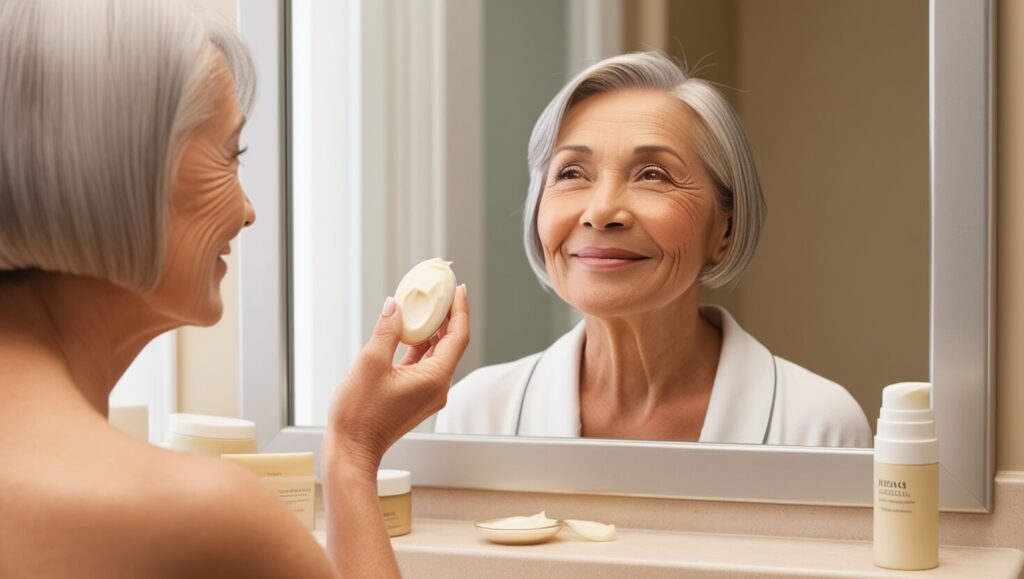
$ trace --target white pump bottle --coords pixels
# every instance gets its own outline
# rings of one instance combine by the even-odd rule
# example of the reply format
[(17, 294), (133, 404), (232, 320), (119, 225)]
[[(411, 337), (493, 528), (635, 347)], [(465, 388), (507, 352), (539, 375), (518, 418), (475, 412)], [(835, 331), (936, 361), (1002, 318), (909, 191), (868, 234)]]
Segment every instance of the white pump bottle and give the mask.
[(939, 487), (938, 450), (931, 400), (931, 383), (908, 382), (889, 385), (883, 391), (883, 400), (874, 447), (874, 563), (880, 567), (902, 570), (922, 570), (938, 567), (938, 491)]

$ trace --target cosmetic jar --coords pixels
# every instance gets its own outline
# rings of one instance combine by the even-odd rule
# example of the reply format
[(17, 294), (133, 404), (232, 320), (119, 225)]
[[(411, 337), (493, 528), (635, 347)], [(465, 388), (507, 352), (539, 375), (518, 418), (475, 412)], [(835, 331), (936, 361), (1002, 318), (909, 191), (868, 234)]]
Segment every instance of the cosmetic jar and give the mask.
[(210, 455), (218, 457), (223, 454), (239, 454), (256, 452), (255, 425), (252, 421), (234, 418), (182, 413), (170, 415), (168, 441), (169, 446), (172, 450)]
[(404, 535), (411, 532), (412, 518), (411, 476), (408, 471), (383, 469), (378, 471), (377, 479), (378, 495), (385, 525), (388, 535), (392, 537)]
[(270, 453), (222, 454), (221, 459), (234, 463), (248, 470), (257, 477), (260, 484), (278, 496), (279, 500), (293, 513), (308, 530), (313, 531), (315, 527), (315, 471), (313, 452), (301, 452), (297, 453)]

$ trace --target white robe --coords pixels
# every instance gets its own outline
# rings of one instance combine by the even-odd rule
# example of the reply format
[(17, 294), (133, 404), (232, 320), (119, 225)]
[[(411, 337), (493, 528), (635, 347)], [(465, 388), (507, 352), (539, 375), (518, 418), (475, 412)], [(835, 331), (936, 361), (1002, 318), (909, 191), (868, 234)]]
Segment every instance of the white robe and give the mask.
[[(773, 354), (739, 326), (726, 310), (714, 306), (701, 306), (702, 316), (722, 330), (722, 347), (706, 416), (699, 438), (701, 442), (868, 448), (872, 446), (872, 434), (867, 418), (857, 402), (843, 387)], [(582, 322), (544, 351), (512, 362), (484, 367), (472, 372), (450, 390), (446, 407), (439, 413), (435, 428), (438, 433), (556, 437), (579, 437), (581, 433), (579, 394), (579, 376), (585, 333)]]

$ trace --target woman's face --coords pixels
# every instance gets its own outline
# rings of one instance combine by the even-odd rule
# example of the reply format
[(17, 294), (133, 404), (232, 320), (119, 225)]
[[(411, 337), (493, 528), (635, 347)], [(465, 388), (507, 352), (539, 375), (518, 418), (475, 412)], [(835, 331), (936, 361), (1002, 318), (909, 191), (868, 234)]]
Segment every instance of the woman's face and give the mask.
[(552, 286), (564, 300), (587, 314), (603, 317), (634, 314), (664, 307), (687, 294), (696, 297), (698, 276), (705, 267), (723, 260), (728, 244), (729, 215), (721, 211), (716, 202), (713, 181), (694, 149), (693, 131), (699, 121), (691, 109), (677, 99), (659, 90), (631, 89), (600, 94), (583, 100), (568, 111), (562, 123), (540, 201), (537, 226)]
[(165, 258), (165, 269), (156, 287), (148, 296), (155, 306), (167, 315), (185, 324), (211, 325), (220, 319), (223, 308), (220, 292), (220, 283), (228, 268), (222, 256), (230, 253), (229, 243), (244, 228), (254, 221), (255, 213), (239, 182), (239, 135), (245, 119), (238, 104), (233, 79), (224, 59), (218, 56), (212, 67), (208, 83), (215, 113), (194, 131), (184, 147), (170, 198), (169, 232)]

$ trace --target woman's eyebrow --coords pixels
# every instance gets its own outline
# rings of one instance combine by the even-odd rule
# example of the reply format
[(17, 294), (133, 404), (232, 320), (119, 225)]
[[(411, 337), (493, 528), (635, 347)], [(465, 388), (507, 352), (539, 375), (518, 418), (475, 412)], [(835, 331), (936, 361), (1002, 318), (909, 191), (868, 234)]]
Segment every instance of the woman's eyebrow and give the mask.
[(634, 154), (638, 155), (650, 153), (666, 153), (676, 158), (683, 166), (688, 168), (687, 164), (679, 154), (669, 147), (657, 145), (647, 145), (643, 146), (639, 146), (634, 149)]
[(559, 153), (564, 150), (568, 150), (586, 154), (593, 154), (593, 151), (589, 147), (582, 145), (564, 145), (556, 150), (554, 154)]

